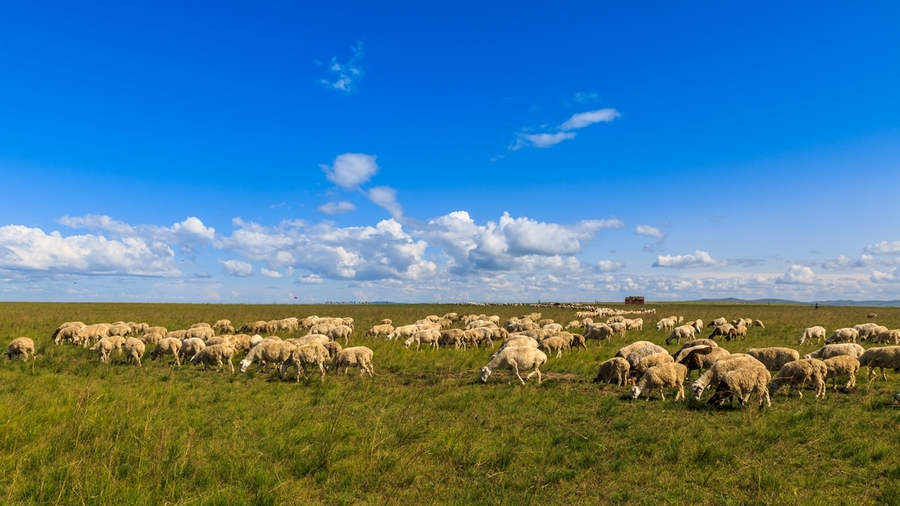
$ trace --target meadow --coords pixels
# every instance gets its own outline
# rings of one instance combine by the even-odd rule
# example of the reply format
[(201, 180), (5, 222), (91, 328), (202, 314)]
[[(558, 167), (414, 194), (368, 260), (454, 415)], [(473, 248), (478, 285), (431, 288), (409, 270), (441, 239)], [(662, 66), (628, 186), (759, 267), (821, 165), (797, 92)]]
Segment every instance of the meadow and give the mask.
[[(876, 311), (878, 324), (900, 328), (900, 308), (878, 308), (682, 303), (649, 304), (658, 314), (644, 316), (644, 329), (606, 343), (588, 342), (588, 348), (548, 359), (542, 384), (510, 384), (503, 370), (481, 383), (478, 374), (492, 350), (405, 349), (400, 342), (363, 339), (364, 331), (386, 317), (399, 324), (446, 312), (499, 314), (501, 320), (535, 311), (564, 324), (573, 318), (575, 309), (519, 306), (391, 305), (219, 305), (0, 303), (0, 341), (4, 345), (17, 336), (31, 336), (37, 347), (36, 361), (0, 361), (0, 504), (168, 504), (172, 505), (413, 504), (900, 504), (900, 407), (891, 401), (900, 387), (900, 373), (889, 371), (887, 381), (866, 382), (863, 368), (856, 391), (787, 397), (785, 387), (774, 396), (770, 408), (714, 409), (695, 401), (630, 400), (626, 387), (592, 384), (598, 364), (632, 341), (647, 340), (662, 344), (667, 333), (655, 331), (656, 320), (669, 314), (701, 319), (748, 317), (765, 321), (767, 329), (751, 328), (746, 340), (721, 344), (732, 352), (762, 346), (788, 346), (811, 352), (817, 345), (796, 345), (803, 328), (820, 324), (830, 330), (867, 321), (865, 315)], [(298, 383), (255, 368), (235, 375), (145, 358), (143, 369), (125, 364), (120, 356), (103, 365), (86, 348), (53, 345), (49, 337), (59, 323), (74, 320), (87, 322), (138, 321), (174, 329), (225, 318), (235, 323), (312, 315), (354, 317), (353, 343), (374, 349), (375, 378), (330, 373), (322, 383), (315, 374)]]

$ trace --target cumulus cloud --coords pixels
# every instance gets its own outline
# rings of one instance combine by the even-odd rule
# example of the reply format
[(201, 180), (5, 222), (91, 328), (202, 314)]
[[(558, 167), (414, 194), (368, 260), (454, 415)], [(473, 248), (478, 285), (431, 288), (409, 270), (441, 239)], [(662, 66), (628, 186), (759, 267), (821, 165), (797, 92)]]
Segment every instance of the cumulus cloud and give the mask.
[(825, 261), (820, 265), (823, 269), (831, 271), (855, 268), (862, 268), (869, 267), (875, 264), (875, 258), (871, 255), (864, 254), (858, 259), (854, 259), (841, 255), (836, 259), (830, 259)]
[(220, 259), (219, 261), (223, 266), (226, 272), (230, 275), (240, 277), (252, 276), (252, 264), (238, 260), (229, 260), (225, 261)]
[(358, 188), (362, 184), (368, 181), (378, 172), (379, 168), (376, 162), (376, 156), (359, 153), (346, 153), (337, 156), (331, 166), (322, 163), (320, 167), (325, 173), (328, 180), (336, 184), (346, 190), (353, 190)]
[(356, 206), (350, 202), (346, 201), (342, 201), (338, 202), (330, 202), (319, 207), (318, 210), (323, 213), (331, 215), (334, 214), (341, 214), (347, 212), (354, 211), (356, 208)]
[(272, 278), (280, 278), (284, 276), (279, 272), (274, 270), (270, 270), (263, 267), (264, 268), (260, 268), (260, 274), (265, 277)]
[(536, 134), (530, 134), (522, 132), (518, 134), (517, 140), (510, 146), (510, 150), (515, 151), (525, 147), (547, 148), (562, 142), (566, 140), (575, 138), (576, 134), (572, 132), (542, 133)]
[(164, 227), (153, 225), (143, 225), (133, 226), (105, 215), (95, 215), (89, 214), (81, 217), (64, 216), (57, 221), (62, 224), (73, 229), (99, 230), (106, 232), (115, 239), (132, 238), (137, 238), (149, 244), (174, 244), (179, 246), (180, 252), (193, 256), (197, 254), (199, 248), (212, 242), (215, 237), (215, 229), (204, 225), (201, 220), (195, 217), (190, 217), (169, 227)]
[(870, 277), (871, 282), (877, 284), (896, 283), (900, 283), (900, 269), (895, 268), (887, 272), (883, 272), (875, 270)]
[(882, 241), (878, 243), (867, 245), (864, 249), (865, 252), (873, 254), (886, 255), (891, 255), (900, 254), (900, 241), (896, 241), (890, 242), (886, 241)]
[(728, 265), (728, 262), (714, 259), (710, 256), (708, 252), (700, 250), (695, 250), (694, 254), (678, 255), (659, 255), (656, 262), (652, 263), (652, 267), (664, 267), (681, 269), (685, 268), (704, 267), (723, 267)]
[(616, 118), (622, 116), (619, 112), (611, 108), (597, 110), (574, 114), (571, 118), (559, 126), (558, 129), (564, 131), (583, 128), (592, 124), (600, 122), (611, 122)]
[(352, 48), (353, 56), (347, 63), (343, 64), (338, 63), (336, 56), (332, 58), (327, 70), (333, 76), (328, 79), (320, 79), (318, 82), (326, 88), (335, 90), (349, 94), (356, 90), (357, 83), (365, 75), (361, 65), (361, 61), (364, 55), (363, 45), (362, 41), (357, 41), (357, 45)]
[(371, 188), (368, 193), (369, 199), (374, 203), (387, 210), (394, 219), (399, 219), (403, 216), (402, 207), (396, 200), (396, 191), (395, 189), (385, 186)]
[(660, 229), (652, 226), (646, 225), (638, 225), (635, 230), (635, 233), (646, 236), (655, 238), (659, 240), (664, 240), (666, 236)]
[(815, 274), (810, 267), (802, 265), (793, 265), (787, 273), (776, 279), (776, 283), (787, 284), (813, 284), (816, 280)]
[(297, 281), (300, 284), (322, 284), (324, 279), (320, 276), (313, 274), (306, 274), (299, 277)]
[(619, 261), (601, 260), (597, 265), (598, 271), (604, 273), (613, 272), (617, 272), (622, 270), (626, 267), (625, 263)]

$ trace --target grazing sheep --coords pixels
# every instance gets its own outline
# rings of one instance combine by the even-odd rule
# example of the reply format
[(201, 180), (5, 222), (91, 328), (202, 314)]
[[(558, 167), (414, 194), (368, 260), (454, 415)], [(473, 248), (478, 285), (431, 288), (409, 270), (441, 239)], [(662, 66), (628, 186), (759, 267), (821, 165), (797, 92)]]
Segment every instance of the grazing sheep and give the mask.
[(808, 340), (815, 339), (817, 344), (826, 337), (826, 329), (821, 326), (814, 326), (805, 329), (801, 335), (799, 339), (798, 344), (802, 345)]
[(235, 333), (235, 330), (231, 323), (231, 321), (226, 319), (222, 319), (215, 322), (212, 327), (217, 334), (221, 335), (225, 334), (230, 335)]
[(332, 341), (326, 342), (321, 345), (326, 348), (329, 353), (329, 357), (335, 357), (344, 348), (338, 342)]
[(166, 335), (167, 338), (175, 338), (180, 340), (184, 339), (187, 332), (186, 328), (185, 330), (181, 330), (169, 331)]
[(696, 346), (705, 346), (718, 347), (718, 343), (710, 339), (701, 338), (699, 339), (695, 339), (687, 342), (682, 345), (681, 350), (682, 350)]
[(193, 356), (206, 347), (206, 343), (201, 338), (187, 338), (182, 341), (182, 346), (180, 350), (180, 356), (183, 361)]
[(630, 353), (625, 357), (632, 369), (636, 369), (643, 358), (656, 353), (664, 353), (668, 354), (667, 350), (655, 344), (651, 344), (638, 349)]
[(157, 332), (148, 332), (141, 336), (139, 339), (147, 345), (151, 345), (154, 346), (166, 336)]
[(619, 322), (615, 322), (608, 325), (611, 330), (613, 335), (619, 335), (624, 337), (626, 335), (627, 327), (625, 323)]
[(669, 318), (664, 318), (659, 321), (656, 325), (657, 331), (667, 330), (671, 330), (676, 326), (677, 322), (677, 318), (667, 317)]
[(174, 363), (180, 367), (180, 363), (179, 354), (182, 344), (181, 340), (173, 337), (167, 337), (158, 342), (150, 355), (151, 360), (155, 360), (159, 355), (170, 354), (174, 356)]
[(900, 345), (900, 329), (894, 329), (892, 330), (885, 330), (878, 333), (873, 339), (873, 343)]
[(764, 368), (763, 364), (753, 357), (745, 354), (736, 353), (725, 356), (719, 359), (715, 362), (690, 386), (695, 399), (699, 400), (704, 392), (707, 388), (716, 388), (721, 380), (722, 376), (727, 372), (733, 370), (750, 367), (759, 367)]
[(558, 336), (553, 337), (550, 337), (541, 341), (539, 348), (543, 350), (547, 353), (557, 352), (556, 358), (560, 358), (564, 350), (565, 351), (570, 351), (570, 346), (567, 340)]
[(51, 336), (51, 340), (58, 345), (67, 340), (74, 341), (77, 331), (86, 326), (83, 322), (65, 322), (58, 327)]
[(708, 369), (717, 361), (722, 358), (731, 355), (725, 348), (706, 346), (698, 346), (687, 349), (691, 351), (684, 355), (680, 352), (674, 357), (676, 362), (685, 365), (688, 370), (688, 379), (690, 378), (692, 371), (697, 370), (699, 375), (701, 370)]
[(677, 388), (675, 400), (684, 399), (684, 380), (688, 371), (684, 365), (671, 362), (651, 367), (644, 373), (632, 388), (631, 395), (632, 399), (637, 399), (644, 390), (648, 392), (647, 398), (648, 402), (654, 389), (659, 390), (661, 399), (665, 400), (663, 388)]
[(122, 322), (118, 322), (113, 324), (109, 326), (109, 330), (108, 335), (113, 336), (128, 337), (132, 332), (132, 327), (126, 323)]
[(361, 346), (342, 349), (332, 360), (332, 366), (339, 372), (341, 367), (345, 368), (344, 372), (347, 374), (350, 367), (357, 366), (360, 368), (360, 375), (367, 373), (372, 377), (374, 376), (374, 368), (372, 363), (373, 351), (367, 347)]
[(606, 323), (608, 324), (615, 323), (624, 322), (625, 320), (624, 316), (614, 316), (607, 319)]
[(449, 329), (440, 331), (439, 345), (447, 347), (453, 346), (457, 349), (461, 348), (466, 349), (465, 338), (465, 331), (461, 329)]
[(765, 328), (764, 322), (763, 322), (760, 320), (755, 320), (752, 322), (752, 326), (759, 327), (765, 330), (766, 326)]
[(816, 398), (824, 398), (826, 389), (824, 379), (827, 373), (827, 367), (824, 362), (816, 359), (802, 359), (785, 364), (772, 381), (769, 386), (770, 392), (773, 396), (784, 383), (788, 383), (791, 386), (787, 396), (790, 396), (796, 386), (799, 386), (798, 391), (799, 396), (802, 397), (802, 387), (808, 382), (813, 384), (816, 389)]
[(712, 332), (708, 337), (708, 339), (713, 339), (719, 336), (727, 337), (730, 331), (732, 331), (735, 327), (729, 323), (726, 323), (722, 325), (716, 326)]
[(821, 348), (813, 352), (804, 355), (803, 358), (817, 358), (823, 360), (836, 356), (843, 355), (853, 356), (854, 358), (858, 358), (866, 351), (863, 347), (855, 343), (841, 343), (837, 344), (827, 344)]
[(251, 348), (243, 360), (240, 361), (240, 370), (243, 374), (252, 363), (257, 363), (264, 368), (266, 364), (271, 363), (278, 367), (289, 357), (291, 352), (297, 347), (293, 344), (285, 341), (275, 340), (266, 340)]
[(747, 327), (742, 323), (729, 329), (725, 336), (726, 341), (736, 340), (739, 336), (742, 340), (746, 339)]
[(842, 343), (849, 342), (856, 343), (859, 337), (859, 331), (852, 328), (842, 328), (836, 330), (825, 340), (825, 344)]
[(302, 346), (315, 343), (324, 345), (332, 340), (328, 336), (320, 334), (306, 334), (308, 335), (292, 340), (296, 346)]
[(724, 317), (720, 317), (711, 321), (707, 326), (712, 327), (718, 327), (726, 324), (729, 322)]
[(18, 356), (23, 356), (23, 361), (27, 361), (30, 353), (33, 358), (35, 349), (33, 340), (27, 337), (18, 337), (9, 343), (6, 354), (7, 359), (12, 359)]
[(326, 332), (324, 334), (328, 336), (333, 340), (343, 339), (345, 341), (345, 345), (349, 343), (350, 336), (352, 332), (352, 327), (345, 325), (339, 325), (330, 329)]
[(404, 326), (396, 327), (393, 332), (389, 333), (386, 337), (387, 340), (391, 340), (396, 339), (410, 337), (421, 329), (416, 325), (406, 325)]
[(760, 361), (765, 366), (767, 370), (774, 371), (779, 371), (786, 363), (801, 359), (798, 351), (789, 348), (781, 347), (769, 347), (767, 348), (750, 349), (745, 352)]
[(737, 396), (743, 409), (753, 393), (757, 394), (759, 401), (758, 407), (762, 408), (764, 401), (767, 406), (771, 406), (771, 402), (768, 387), (771, 377), (770, 371), (762, 367), (750, 367), (728, 371), (724, 374), (715, 392), (708, 402), (713, 406), (722, 406), (726, 397), (731, 406), (733, 396)]
[(575, 329), (580, 328), (584, 325), (578, 320), (572, 320), (566, 324), (565, 329)]
[(221, 371), (222, 366), (227, 362), (233, 375), (235, 371), (232, 361), (235, 351), (234, 346), (229, 342), (225, 342), (204, 347), (190, 358), (190, 362), (195, 365), (202, 364), (206, 370), (211, 365), (215, 365)]
[(637, 341), (619, 349), (615, 355), (617, 357), (625, 358), (631, 353), (639, 349), (649, 345), (653, 345), (654, 343), (647, 341)]
[(842, 355), (824, 360), (827, 370), (825, 381), (830, 378), (833, 380), (833, 386), (836, 391), (836, 380), (838, 376), (847, 376), (850, 378), (844, 388), (853, 388), (856, 384), (856, 375), (860, 368), (860, 363), (858, 359), (850, 356)]
[(213, 328), (207, 323), (203, 322), (199, 322), (199, 323), (192, 324), (189, 328), (189, 329), (200, 328)]
[[(522, 385), (534, 375), (537, 375), (539, 385), (542, 379), (539, 367), (547, 362), (547, 357), (544, 353), (535, 347), (525, 346), (503, 348), (494, 355), (489, 363), (482, 368), (481, 377), (481, 382), (485, 382), (495, 369), (510, 369), (510, 381), (512, 381), (513, 376), (517, 377)], [(523, 379), (519, 373), (520, 369), (522, 370), (535, 369)]]
[(159, 333), (160, 334), (164, 337), (166, 337), (168, 333), (168, 329), (166, 327), (158, 326), (152, 326), (143, 331), (143, 334), (155, 333)]
[(672, 340), (676, 340), (676, 344), (680, 344), (682, 339), (693, 340), (696, 330), (693, 325), (682, 325), (674, 328), (666, 339), (664, 344), (669, 345)]
[(251, 336), (244, 334), (235, 334), (230, 336), (230, 340), (236, 351), (248, 351), (251, 347)]
[(382, 319), (380, 322), (381, 325), (392, 325), (392, 320), (388, 318), (384, 318), (386, 319)]
[(411, 344), (415, 343), (417, 352), (419, 350), (422, 343), (428, 344), (431, 348), (438, 348), (440, 339), (440, 331), (436, 329), (425, 329), (417, 332), (412, 336), (407, 339), (404, 343), (405, 348), (409, 348)]
[(395, 328), (389, 323), (387, 324), (382, 324), (373, 326), (370, 330), (365, 333), (365, 337), (367, 338), (385, 336), (385, 337), (393, 332), (394, 332)]
[(704, 326), (703, 323), (702, 319), (698, 319), (693, 322), (689, 325), (693, 326), (697, 334), (701, 333)]
[(610, 340), (615, 331), (608, 325), (603, 323), (598, 323), (596, 324), (587, 324), (584, 334), (585, 339)]
[(94, 344), (89, 350), (97, 353), (99, 361), (102, 363), (108, 363), (110, 353), (115, 349), (115, 344), (107, 337), (103, 337)]
[(865, 316), (869, 319), (873, 319), (877, 318), (877, 314), (875, 313), (870, 313)]
[(200, 339), (205, 341), (210, 338), (214, 337), (215, 333), (211, 327), (205, 326), (207, 327), (195, 327), (187, 329), (184, 335), (184, 339), (190, 339), (195, 338)]
[(868, 367), (867, 376), (869, 383), (877, 377), (875, 369), (879, 367), (883, 379), (886, 380), (886, 376), (884, 370), (885, 368), (894, 369), (900, 369), (900, 346), (887, 346), (883, 347), (870, 348), (858, 357), (860, 365)]
[(614, 357), (601, 363), (597, 375), (592, 382), (597, 383), (603, 382), (608, 383), (615, 381), (617, 386), (621, 386), (625, 384), (630, 370), (630, 366), (624, 358), (618, 357)]
[(93, 324), (79, 329), (76, 333), (76, 338), (78, 342), (72, 344), (82, 344), (82, 346), (87, 347), (103, 338), (109, 336), (109, 324)]
[(628, 320), (625, 321), (628, 330), (642, 330), (643, 326), (643, 319), (639, 318)]
[(242, 324), (237, 330), (237, 333), (254, 334), (264, 334), (269, 333), (269, 329), (268, 322), (264, 321), (257, 321), (255, 322), (250, 322)]
[(127, 337), (123, 345), (123, 351), (125, 356), (126, 362), (130, 359), (135, 361), (138, 367), (142, 367), (141, 359), (145, 352), (145, 344), (142, 340), (131, 337)]
[(296, 381), (299, 382), (301, 371), (308, 381), (307, 369), (307, 365), (316, 365), (319, 369), (321, 374), (320, 379), (324, 380), (326, 370), (325, 365), (326, 361), (330, 360), (331, 356), (328, 350), (320, 344), (312, 344), (301, 346), (292, 351), (288, 359), (282, 363), (279, 376), (284, 377), (285, 372), (292, 366), (296, 368), (297, 372)]
[(642, 358), (634, 368), (632, 375), (638, 377), (644, 374), (649, 368), (666, 363), (674, 362), (673, 357), (666, 352), (662, 352), (658, 353), (655, 353)]

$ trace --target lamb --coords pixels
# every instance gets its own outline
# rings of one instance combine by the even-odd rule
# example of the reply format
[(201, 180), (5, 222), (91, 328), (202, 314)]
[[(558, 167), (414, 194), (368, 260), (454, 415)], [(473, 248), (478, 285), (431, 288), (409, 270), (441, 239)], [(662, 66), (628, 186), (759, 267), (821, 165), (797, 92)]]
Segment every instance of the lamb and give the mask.
[(802, 359), (785, 364), (772, 381), (769, 386), (770, 392), (773, 396), (784, 383), (788, 383), (791, 386), (787, 396), (790, 396), (795, 387), (799, 385), (798, 392), (799, 396), (802, 397), (802, 388), (807, 382), (811, 382), (816, 387), (816, 398), (825, 397), (825, 392), (826, 388), (824, 380), (827, 373), (827, 367), (822, 361), (814, 359)]
[(341, 366), (345, 368), (345, 374), (347, 374), (351, 366), (358, 366), (360, 369), (360, 375), (367, 373), (372, 377), (374, 376), (374, 368), (372, 363), (373, 351), (367, 347), (361, 346), (342, 349), (332, 360), (332, 366), (340, 371)]
[(838, 376), (847, 376), (850, 378), (844, 388), (853, 388), (856, 384), (856, 375), (860, 368), (860, 363), (858, 359), (850, 356), (842, 355), (824, 360), (827, 370), (825, 381), (830, 378), (833, 380), (833, 386), (836, 391), (836, 380)]
[(346, 325), (340, 325), (334, 327), (330, 329), (326, 332), (324, 334), (328, 336), (333, 340), (344, 339), (346, 345), (349, 343), (349, 339), (352, 332), (352, 328)]
[(674, 362), (673, 357), (666, 352), (659, 353), (655, 353), (642, 358), (634, 368), (633, 373), (634, 376), (641, 376), (650, 368), (662, 364)]
[(771, 402), (769, 394), (768, 385), (771, 380), (771, 373), (763, 367), (750, 367), (728, 371), (724, 374), (714, 395), (710, 398), (709, 403), (716, 406), (721, 406), (727, 396), (731, 405), (733, 396), (737, 396), (742, 408), (746, 405), (751, 395), (755, 393), (759, 399), (758, 407), (762, 408), (764, 401), (770, 408)]
[(382, 324), (373, 326), (370, 330), (366, 332), (365, 337), (367, 338), (385, 336), (385, 337), (393, 332), (394, 332), (395, 328), (389, 323), (387, 324)]
[(90, 348), (90, 351), (94, 351), (98, 353), (98, 358), (101, 363), (108, 363), (111, 352), (117, 349), (121, 349), (126, 340), (120, 336), (110, 336), (108, 337), (104, 337), (97, 341), (94, 346)]
[(825, 344), (840, 343), (849, 342), (856, 343), (859, 337), (859, 331), (852, 328), (842, 328), (836, 330), (825, 340)]
[(666, 345), (670, 344), (671, 340), (676, 340), (676, 344), (680, 344), (682, 339), (690, 340), (694, 338), (694, 336), (696, 329), (691, 325), (681, 325), (673, 329), (665, 341)]
[(226, 362), (229, 366), (233, 375), (236, 373), (232, 361), (233, 357), (235, 353), (235, 349), (230, 342), (225, 342), (204, 347), (190, 358), (190, 362), (195, 365), (202, 364), (206, 370), (210, 365), (214, 365), (220, 370)]
[(145, 351), (145, 344), (142, 340), (132, 337), (127, 337), (123, 345), (123, 351), (125, 356), (126, 362), (130, 359), (134, 360), (138, 367), (142, 367), (141, 359)]
[(179, 353), (182, 358), (187, 359), (193, 356), (206, 347), (206, 343), (200, 338), (187, 338), (182, 341), (182, 346)]
[(617, 386), (623, 386), (627, 379), (630, 368), (629, 362), (621, 357), (614, 357), (601, 363), (597, 375), (592, 382), (597, 383), (603, 382), (608, 383), (615, 381)]
[(156, 346), (150, 355), (151, 360), (155, 360), (159, 355), (170, 354), (174, 356), (174, 363), (180, 367), (180, 363), (179, 354), (182, 344), (181, 340), (171, 337), (167, 337), (158, 342)]
[(22, 355), (23, 357), (23, 361), (27, 361), (30, 353), (33, 359), (35, 350), (33, 340), (27, 337), (18, 337), (9, 343), (6, 354), (7, 358), (11, 360), (15, 357)]
[(293, 344), (285, 341), (271, 340), (262, 342), (250, 349), (244, 359), (240, 361), (240, 371), (245, 373), (250, 364), (257, 363), (264, 367), (268, 363), (273, 363), (278, 367), (289, 357), (291, 352), (297, 347)]
[(789, 348), (781, 347), (769, 347), (767, 348), (749, 349), (746, 353), (760, 361), (765, 366), (767, 370), (774, 371), (779, 371), (786, 363), (801, 359), (798, 351)]
[(759, 367), (764, 368), (763, 364), (753, 357), (745, 354), (734, 353), (721, 358), (711, 365), (707, 371), (703, 374), (690, 386), (695, 399), (699, 400), (704, 392), (707, 388), (716, 388), (721, 380), (722, 376), (727, 372), (733, 370), (750, 367)]
[(886, 368), (895, 369), (900, 369), (900, 346), (886, 346), (884, 347), (871, 348), (867, 350), (858, 358), (860, 365), (868, 367), (867, 377), (870, 382), (877, 377), (875, 368), (879, 368), (883, 379), (886, 380), (886, 376), (884, 370)]
[(311, 344), (299, 347), (292, 351), (288, 359), (283, 362), (279, 373), (282, 378), (286, 371), (292, 366), (296, 368), (297, 372), (296, 382), (299, 382), (301, 371), (308, 381), (307, 369), (307, 365), (317, 365), (321, 374), (321, 380), (324, 380), (325, 374), (325, 362), (330, 360), (331, 356), (328, 350), (320, 344)]
[(653, 390), (658, 389), (662, 400), (665, 400), (663, 388), (677, 388), (676, 401), (680, 398), (684, 399), (684, 388), (683, 384), (687, 373), (687, 369), (684, 365), (671, 362), (651, 367), (644, 373), (632, 388), (631, 395), (632, 399), (637, 399), (643, 391), (647, 390), (648, 394), (647, 399), (649, 400)]
[(805, 329), (801, 335), (798, 342), (801, 345), (808, 340), (816, 339), (816, 344), (817, 344), (826, 337), (826, 329), (821, 326), (814, 326)]
[[(537, 374), (538, 384), (540, 384), (542, 379), (539, 367), (547, 362), (547, 357), (543, 352), (536, 348), (528, 346), (520, 346), (503, 348), (494, 355), (489, 363), (482, 368), (481, 373), (481, 381), (485, 383), (494, 370), (499, 369), (510, 369), (510, 381), (512, 381), (513, 376), (517, 377), (523, 386), (526, 380)], [(520, 369), (526, 370), (531, 369), (535, 369), (523, 379), (520, 374)]]
[(632, 369), (636, 369), (643, 358), (656, 353), (667, 353), (667, 350), (655, 344), (652, 344), (638, 349), (630, 353), (625, 357)]
[(567, 340), (558, 336), (553, 337), (550, 337), (541, 341), (539, 348), (548, 353), (557, 352), (556, 358), (560, 358), (563, 352), (572, 350)]
[(815, 351), (803, 356), (803, 358), (816, 358), (824, 360), (835, 356), (844, 355), (854, 356), (854, 358), (858, 358), (866, 351), (863, 347), (855, 343), (841, 343), (837, 344), (827, 344), (823, 347)]

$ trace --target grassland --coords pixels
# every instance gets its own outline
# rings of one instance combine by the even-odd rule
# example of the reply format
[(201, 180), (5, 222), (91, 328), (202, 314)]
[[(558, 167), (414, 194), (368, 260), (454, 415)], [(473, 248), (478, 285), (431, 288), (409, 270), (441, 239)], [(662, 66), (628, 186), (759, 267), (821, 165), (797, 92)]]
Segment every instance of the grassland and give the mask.
[[(544, 384), (512, 385), (498, 372), (482, 385), (477, 372), (488, 360), (490, 350), (406, 350), (398, 342), (364, 341), (362, 332), (385, 316), (403, 324), (430, 314), (484, 312), (505, 318), (532, 311), (525, 307), (474, 307), (441, 305), (351, 306), (302, 306), (0, 303), (0, 336), (4, 345), (16, 336), (33, 337), (39, 354), (34, 362), (0, 361), (0, 504), (562, 504), (900, 504), (900, 409), (891, 405), (893, 393), (900, 390), (900, 374), (867, 386), (862, 373), (856, 393), (829, 393), (825, 400), (777, 395), (770, 409), (711, 410), (703, 403), (628, 399), (624, 388), (591, 384), (597, 365), (629, 341), (643, 339), (661, 343), (665, 335), (653, 329), (657, 317), (676, 313), (691, 319), (752, 317), (766, 322), (767, 330), (751, 329), (746, 341), (722, 344), (732, 351), (769, 345), (794, 346), (803, 327), (821, 324), (830, 330), (866, 321), (865, 313), (877, 311), (879, 324), (900, 328), (900, 308), (813, 308), (802, 306), (663, 304), (641, 332), (548, 361)], [(308, 315), (351, 316), (357, 321), (353, 344), (365, 344), (375, 351), (376, 378), (331, 375), (297, 383), (255, 369), (236, 376), (146, 360), (142, 369), (124, 365), (120, 357), (101, 365), (86, 349), (52, 345), (49, 336), (61, 321), (141, 321), (174, 329), (226, 317), (236, 323)], [(542, 307), (544, 316), (566, 323), (575, 311)]]

